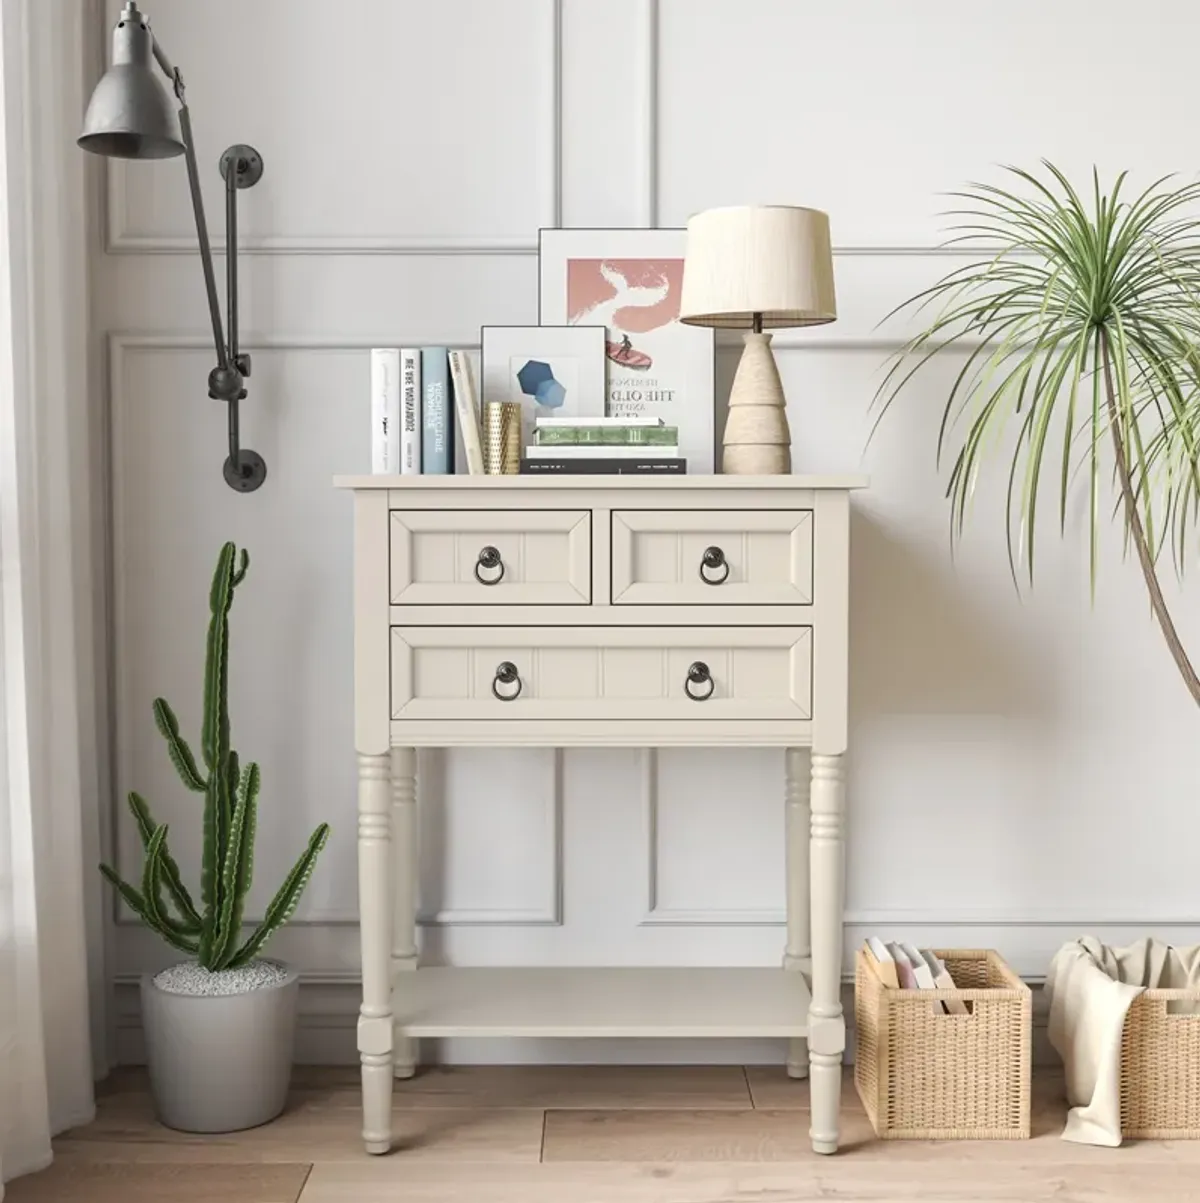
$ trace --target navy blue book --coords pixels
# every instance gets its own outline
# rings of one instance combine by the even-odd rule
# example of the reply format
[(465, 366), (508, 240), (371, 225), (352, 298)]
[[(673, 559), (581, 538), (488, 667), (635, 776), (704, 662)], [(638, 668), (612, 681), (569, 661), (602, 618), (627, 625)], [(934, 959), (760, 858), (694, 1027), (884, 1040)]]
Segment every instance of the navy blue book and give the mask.
[(454, 411), (450, 385), (448, 350), (442, 346), (421, 349), (423, 398), (422, 429), (422, 474), (453, 474), (455, 470), (454, 455)]

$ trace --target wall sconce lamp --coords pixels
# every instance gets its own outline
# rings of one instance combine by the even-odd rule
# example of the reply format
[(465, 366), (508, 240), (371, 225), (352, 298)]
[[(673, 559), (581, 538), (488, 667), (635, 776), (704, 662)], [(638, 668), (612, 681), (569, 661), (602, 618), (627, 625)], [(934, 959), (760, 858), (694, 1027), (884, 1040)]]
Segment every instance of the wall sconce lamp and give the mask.
[[(156, 159), (185, 156), (217, 359), (208, 381), (210, 398), (228, 403), (229, 456), (224, 463), (224, 478), (231, 487), (244, 493), (256, 490), (266, 478), (266, 463), (256, 452), (239, 447), (239, 403), (248, 396), (244, 383), (251, 373), (251, 357), (238, 349), (237, 191), (257, 184), (263, 173), (262, 156), (251, 146), (240, 144), (229, 147), (220, 158), (219, 167), (226, 184), (226, 234), (228, 343), (223, 328), (212, 254), (199, 179), (191, 122), (181, 73), (172, 66), (152, 32), (148, 18), (129, 0), (123, 9), (113, 34), (112, 65), (93, 91), (78, 144), (84, 150), (110, 158)], [(178, 111), (152, 67), (153, 58), (172, 84)]]

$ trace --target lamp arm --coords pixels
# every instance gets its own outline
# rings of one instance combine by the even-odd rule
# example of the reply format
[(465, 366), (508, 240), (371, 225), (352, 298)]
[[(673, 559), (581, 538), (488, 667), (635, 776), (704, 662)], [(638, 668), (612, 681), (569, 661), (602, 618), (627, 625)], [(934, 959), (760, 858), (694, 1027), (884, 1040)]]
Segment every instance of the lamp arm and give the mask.
[(155, 59), (166, 76), (171, 80), (174, 87), (175, 93), (181, 104), (185, 103), (183, 82), (182, 77), (176, 68), (172, 65), (154, 34), (150, 31), (153, 54)]
[[(255, 451), (240, 449), (240, 401), (246, 397), (244, 378), (250, 375), (250, 357), (240, 354), (238, 328), (237, 189), (255, 184), (262, 173), (262, 160), (251, 147), (231, 147), (222, 157), (222, 169), (226, 179), (228, 345), (223, 326), (212, 251), (202, 195), (192, 127), (182, 74), (172, 65), (155, 36), (151, 33), (153, 56), (171, 83), (180, 106), (179, 119), (218, 367), (209, 376), (209, 396), (227, 402), (229, 455), (224, 468), (226, 482), (243, 493), (256, 490), (266, 477), (266, 464)], [(241, 152), (248, 152), (249, 160), (243, 163)]]
[[(238, 238), (237, 173), (233, 164), (226, 173), (226, 253), (227, 275), (227, 314), (229, 337), (228, 355), (240, 375), (250, 373), (248, 360), (243, 364), (239, 352), (238, 256)], [(241, 459), (239, 402), (246, 394), (246, 389), (239, 387), (237, 394), (228, 397), (228, 438), (230, 463), (240, 471)]]
[[(214, 341), (219, 368), (226, 373), (230, 367), (230, 357), (224, 338), (211, 245), (209, 237), (200, 182), (189, 110), (185, 102), (179, 112), (180, 124), (185, 151), (185, 158), (203, 270)], [(177, 86), (177, 94), (183, 90), (180, 80)]]

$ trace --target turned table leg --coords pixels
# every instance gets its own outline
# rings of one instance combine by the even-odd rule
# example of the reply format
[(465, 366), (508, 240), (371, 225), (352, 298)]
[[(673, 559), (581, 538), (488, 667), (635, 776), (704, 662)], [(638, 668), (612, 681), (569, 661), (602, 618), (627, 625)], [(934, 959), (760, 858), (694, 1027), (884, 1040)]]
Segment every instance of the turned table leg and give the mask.
[[(395, 867), (395, 880), (391, 961), (393, 986), (403, 995), (404, 985), (403, 974), (417, 970), (418, 964), (416, 918), (418, 840), (415, 749), (409, 747), (393, 748), (391, 755), (392, 821), (393, 860)], [(408, 1037), (395, 1037), (394, 1074), (396, 1078), (412, 1078), (416, 1068), (416, 1041)]]
[(361, 1062), (364, 1145), (368, 1153), (381, 1154), (391, 1150), (391, 1098), (393, 1067), (393, 1020), (391, 1000), (391, 918), (392, 899), (390, 754), (377, 755), (359, 754), (358, 843), (362, 977), (362, 1002), (356, 1035)]
[(838, 1147), (842, 1062), (845, 1045), (845, 1024), (841, 1002), (844, 873), (844, 760), (842, 756), (813, 752), (811, 770), (812, 1004), (810, 1008), (809, 1039), (811, 1083), (811, 1138), (814, 1152), (835, 1153)]
[[(810, 754), (807, 749), (790, 748), (785, 750), (785, 823), (787, 935), (783, 964), (786, 971), (808, 974), (811, 966), (809, 858), (810, 823)], [(803, 1079), (809, 1076), (808, 1042), (800, 1037), (789, 1041), (787, 1072), (790, 1078)]]

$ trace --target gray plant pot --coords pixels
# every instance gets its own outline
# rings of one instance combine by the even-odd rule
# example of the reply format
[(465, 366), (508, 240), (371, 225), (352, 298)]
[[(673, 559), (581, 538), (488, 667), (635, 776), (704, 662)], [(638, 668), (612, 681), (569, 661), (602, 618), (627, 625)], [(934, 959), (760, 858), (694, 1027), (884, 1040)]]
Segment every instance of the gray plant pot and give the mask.
[(198, 1133), (232, 1132), (258, 1126), (277, 1118), (286, 1104), (292, 1065), (299, 975), (290, 970), (285, 980), (274, 986), (233, 995), (200, 996), (167, 992), (156, 986), (150, 974), (141, 978), (141, 998), (145, 1046), (153, 1097), (160, 1121), (169, 1128)]

